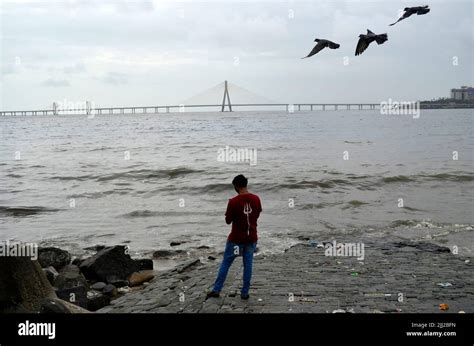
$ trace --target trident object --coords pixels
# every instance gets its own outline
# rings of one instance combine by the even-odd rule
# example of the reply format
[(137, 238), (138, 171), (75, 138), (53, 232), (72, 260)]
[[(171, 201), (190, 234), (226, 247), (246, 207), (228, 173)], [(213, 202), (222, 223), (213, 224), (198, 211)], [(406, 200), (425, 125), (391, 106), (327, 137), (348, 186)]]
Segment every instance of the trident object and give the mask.
[(249, 214), (252, 213), (252, 209), (249, 202), (244, 205), (244, 209), (243, 212), (247, 217), (248, 226), (247, 235), (249, 235), (250, 227)]

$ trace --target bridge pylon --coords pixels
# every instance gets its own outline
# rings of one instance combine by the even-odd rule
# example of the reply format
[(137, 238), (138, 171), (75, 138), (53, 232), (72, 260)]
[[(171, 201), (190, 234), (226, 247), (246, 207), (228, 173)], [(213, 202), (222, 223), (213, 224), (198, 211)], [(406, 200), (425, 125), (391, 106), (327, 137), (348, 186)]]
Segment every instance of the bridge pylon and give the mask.
[(223, 99), (222, 103), (221, 112), (224, 112), (225, 111), (225, 107), (226, 99), (227, 97), (228, 103), (229, 111), (232, 112), (232, 107), (228, 90), (228, 84), (227, 80), (225, 80), (224, 85), (224, 92)]

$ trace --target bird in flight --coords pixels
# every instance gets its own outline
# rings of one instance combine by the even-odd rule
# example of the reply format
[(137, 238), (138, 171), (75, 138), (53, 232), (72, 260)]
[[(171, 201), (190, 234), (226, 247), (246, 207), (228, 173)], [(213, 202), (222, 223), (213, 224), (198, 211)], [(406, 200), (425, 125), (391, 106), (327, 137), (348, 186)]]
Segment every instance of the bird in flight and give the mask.
[(404, 12), (402, 16), (395, 22), (388, 25), (392, 26), (399, 22), (400, 21), (405, 19), (409, 17), (414, 14), (421, 15), (427, 14), (430, 10), (428, 5), (424, 5), (426, 6), (408, 7), (404, 8)]
[(359, 40), (356, 49), (355, 54), (356, 56), (361, 54), (367, 49), (371, 42), (376, 41), (379, 45), (384, 43), (384, 42), (388, 40), (388, 37), (386, 33), (382, 34), (376, 34), (367, 29), (367, 34), (363, 34), (359, 35)]
[(307, 56), (302, 58), (302, 59), (311, 57), (323, 49), (327, 47), (331, 49), (337, 49), (341, 46), (340, 45), (331, 41), (324, 39), (319, 39), (317, 38), (313, 41), (317, 42), (317, 43), (312, 50)]

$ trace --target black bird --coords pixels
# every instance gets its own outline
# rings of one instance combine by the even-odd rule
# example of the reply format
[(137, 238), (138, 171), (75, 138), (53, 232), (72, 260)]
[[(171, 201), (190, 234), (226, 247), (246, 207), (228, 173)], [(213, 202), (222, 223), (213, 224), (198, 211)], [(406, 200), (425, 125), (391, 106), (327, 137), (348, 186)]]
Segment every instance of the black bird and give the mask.
[(427, 14), (430, 10), (428, 5), (424, 5), (426, 6), (408, 7), (404, 8), (404, 12), (402, 16), (395, 22), (389, 25), (392, 26), (396, 24), (396, 23), (409, 17), (414, 14), (421, 15)]
[(331, 41), (324, 39), (319, 39), (317, 38), (313, 41), (317, 42), (317, 43), (312, 50), (307, 56), (302, 58), (302, 59), (310, 57), (314, 55), (323, 49), (327, 47), (328, 47), (331, 49), (337, 49), (341, 46), (340, 45)]
[(367, 34), (363, 34), (359, 35), (359, 40), (356, 49), (355, 54), (356, 56), (361, 54), (367, 49), (371, 42), (376, 41), (379, 45), (384, 43), (384, 42), (388, 40), (388, 37), (386, 33), (382, 34), (375, 34), (368, 29), (367, 30)]

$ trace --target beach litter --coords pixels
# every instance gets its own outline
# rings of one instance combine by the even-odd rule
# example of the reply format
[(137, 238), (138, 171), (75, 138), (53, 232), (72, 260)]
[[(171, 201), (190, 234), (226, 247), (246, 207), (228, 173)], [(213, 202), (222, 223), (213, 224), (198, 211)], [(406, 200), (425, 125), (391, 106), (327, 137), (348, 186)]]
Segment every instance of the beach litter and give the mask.
[(353, 272), (352, 271), (351, 276), (355, 276), (353, 277), (358, 276), (358, 272)]
[(443, 311), (445, 311), (449, 309), (449, 306), (450, 305), (446, 304), (443, 303), (439, 305), (439, 309)]
[(449, 282), (444, 282), (446, 283), (438, 283), (437, 285), (441, 287), (449, 287), (453, 285)]
[(364, 296), (369, 297), (375, 297), (373, 298), (380, 297), (390, 297), (393, 295), (389, 293), (364, 293)]
[(124, 294), (130, 292), (130, 288), (127, 286), (123, 286), (125, 287), (121, 287), (117, 289), (117, 292)]

